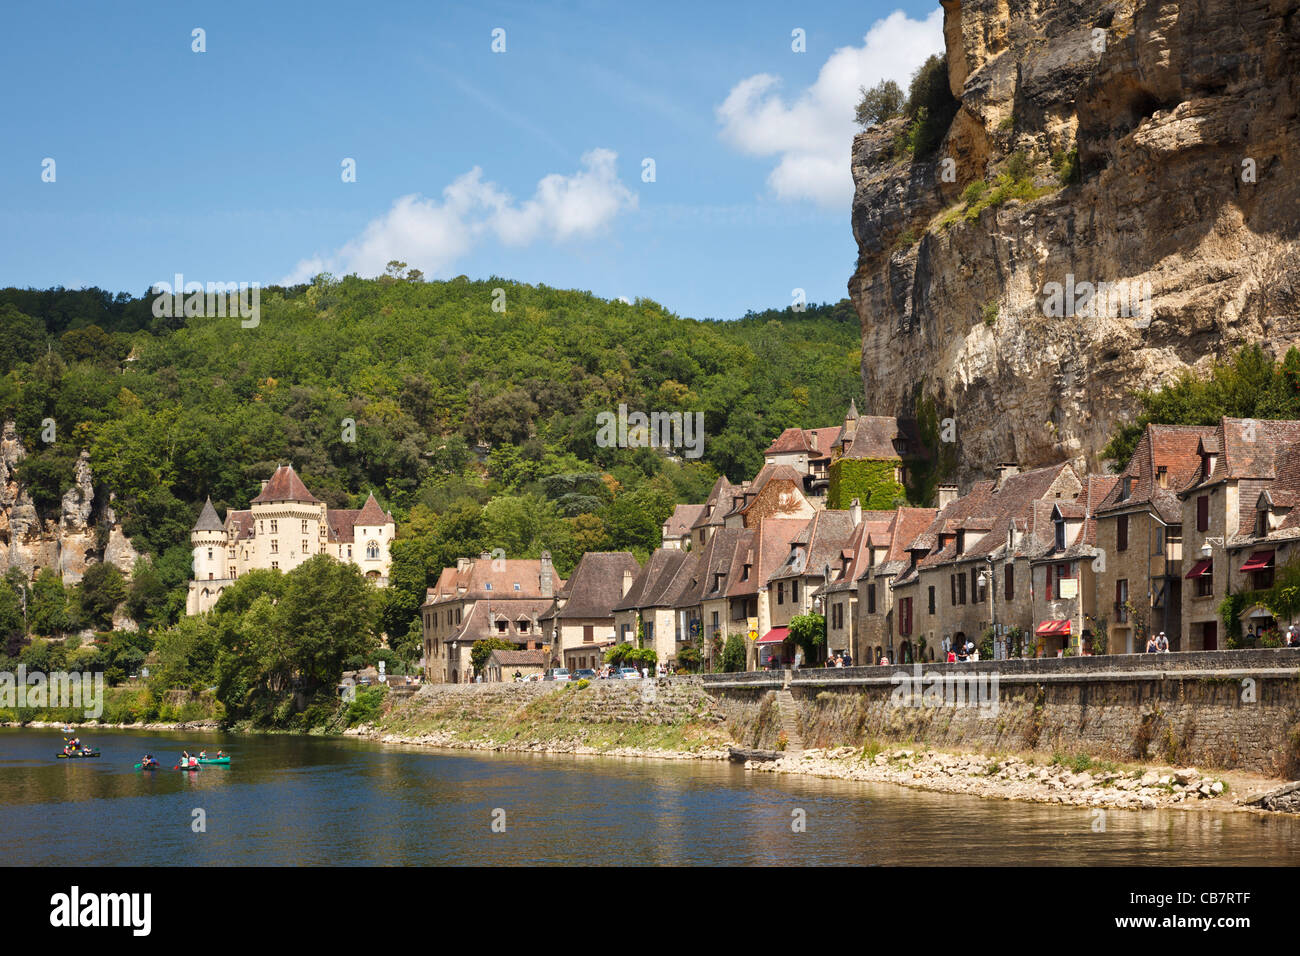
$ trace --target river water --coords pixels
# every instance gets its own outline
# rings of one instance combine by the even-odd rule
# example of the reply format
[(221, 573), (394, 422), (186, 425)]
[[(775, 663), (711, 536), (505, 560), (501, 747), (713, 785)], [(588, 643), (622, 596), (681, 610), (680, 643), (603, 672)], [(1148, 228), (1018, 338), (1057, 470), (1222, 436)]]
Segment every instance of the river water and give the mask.
[[(1110, 811), (1101, 822), (1092, 811), (935, 794), (882, 785), (750, 773), (726, 763), (548, 755), (487, 754), (394, 747), (350, 739), (115, 731), (83, 733), (81, 738), (104, 753), (98, 760), (56, 760), (63, 739), (57, 730), (0, 729), (0, 839), (8, 865), (577, 864), (891, 864), (895, 865), (1164, 864), (1300, 864), (1300, 819), (1181, 811)], [(152, 752), (170, 769), (183, 748), (230, 751), (233, 765), (190, 773), (132, 770), (144, 752)], [(207, 831), (194, 832), (199, 809)]]

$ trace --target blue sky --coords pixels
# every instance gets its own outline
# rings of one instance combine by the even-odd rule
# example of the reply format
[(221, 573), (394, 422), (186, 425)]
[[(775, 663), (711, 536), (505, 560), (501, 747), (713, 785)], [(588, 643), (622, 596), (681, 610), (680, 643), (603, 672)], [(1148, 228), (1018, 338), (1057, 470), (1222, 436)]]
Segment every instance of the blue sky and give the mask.
[[(803, 288), (811, 302), (842, 298), (856, 255), (849, 219), (851, 114), (857, 88), (891, 76), (902, 84), (927, 54), (941, 50), (939, 3), (384, 3), (107, 3), (61, 1), (6, 9), (7, 46), (0, 77), (0, 285), (99, 287), (136, 292), (183, 272), (187, 281), (278, 282), (325, 271), (374, 275), (389, 258), (401, 258), (433, 278), (499, 276), (615, 297), (651, 297), (683, 316), (726, 318), (791, 303), (791, 289)], [(356, 161), (356, 182), (342, 182), (343, 159)], [(194, 28), (205, 30), (206, 53), (192, 52)], [(806, 53), (792, 51), (794, 29), (805, 31)], [(505, 53), (491, 51), (496, 28), (505, 30)], [(643, 182), (643, 159), (654, 159), (655, 182)], [(55, 181), (41, 181), (46, 158), (54, 160)]]

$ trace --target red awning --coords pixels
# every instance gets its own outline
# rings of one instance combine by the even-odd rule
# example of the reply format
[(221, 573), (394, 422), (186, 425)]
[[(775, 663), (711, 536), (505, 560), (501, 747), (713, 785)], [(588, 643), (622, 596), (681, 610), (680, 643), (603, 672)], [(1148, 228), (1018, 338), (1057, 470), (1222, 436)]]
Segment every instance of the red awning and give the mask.
[(758, 644), (767, 644), (784, 642), (789, 637), (789, 631), (788, 627), (777, 627), (772, 629), (760, 638)]
[(1196, 563), (1186, 575), (1186, 579), (1197, 578), (1211, 571), (1212, 559), (1202, 559)]
[(1071, 634), (1071, 621), (1067, 619), (1062, 620), (1046, 620), (1041, 622), (1036, 629), (1037, 636), (1067, 636)]
[(1241, 569), (1242, 572), (1253, 571), (1263, 569), (1273, 565), (1275, 552), (1271, 550), (1253, 552), (1250, 557), (1243, 565)]

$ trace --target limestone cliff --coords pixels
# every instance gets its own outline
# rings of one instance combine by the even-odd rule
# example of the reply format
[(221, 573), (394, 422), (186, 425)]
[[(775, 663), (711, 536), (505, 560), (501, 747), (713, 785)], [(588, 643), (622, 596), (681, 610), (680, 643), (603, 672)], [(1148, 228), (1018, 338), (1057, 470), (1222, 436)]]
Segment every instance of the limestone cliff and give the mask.
[(69, 479), (71, 487), (64, 493), (58, 515), (40, 515), (27, 490), (18, 479), (17, 467), (27, 454), (13, 422), (6, 422), (0, 432), (0, 575), (11, 569), (20, 569), (30, 580), (39, 569), (50, 567), (61, 573), (65, 585), (79, 582), (88, 564), (98, 561), (111, 562), (129, 576), (138, 555), (123, 531), (107, 497), (97, 504), (88, 452), (82, 452)]
[[(1094, 469), (1115, 422), (1133, 414), (1132, 391), (1158, 385), (1184, 366), (1202, 367), (1245, 341), (1259, 341), (1279, 354), (1300, 341), (1300, 149), (1300, 0), (1037, 2), (1022, 0), (943, 0), (949, 86), (961, 105), (938, 151), (919, 161), (895, 145), (901, 119), (859, 133), (853, 144), (853, 227), (860, 255), (848, 288), (863, 324), (863, 382), (870, 414), (908, 413), (928, 404), (956, 423), (958, 474), (963, 484), (1003, 460), (1032, 466), (1067, 458)], [(1145, 307), (1135, 316), (1082, 307), (1082, 315), (1050, 317), (1049, 283), (1150, 283)], [(979, 206), (969, 185), (1004, 175), (1024, 184), (1024, 198)], [(1062, 176), (1077, 155), (1077, 174)]]

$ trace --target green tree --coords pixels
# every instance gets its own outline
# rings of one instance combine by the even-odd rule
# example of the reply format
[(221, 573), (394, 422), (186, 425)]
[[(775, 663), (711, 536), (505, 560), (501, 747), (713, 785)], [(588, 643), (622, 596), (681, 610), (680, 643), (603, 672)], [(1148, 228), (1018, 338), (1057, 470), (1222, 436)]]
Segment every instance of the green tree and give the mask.
[(864, 128), (883, 123), (902, 113), (903, 95), (897, 83), (892, 80), (883, 80), (869, 89), (861, 88), (861, 97), (855, 112), (855, 121)]
[(824, 616), (816, 613), (794, 616), (789, 623), (789, 638), (797, 644), (804, 652), (804, 662), (810, 664), (820, 657), (820, 649), (824, 647), (826, 642), (826, 625)]
[(114, 564), (100, 562), (86, 567), (79, 590), (79, 601), (82, 612), (89, 626), (101, 629), (111, 628), (113, 615), (116, 609), (127, 597), (126, 582), (121, 572)]
[(516, 650), (516, 645), (510, 641), (495, 637), (483, 639), (474, 642), (471, 649), (471, 662), (475, 673), (482, 673), (488, 660), (495, 650)]
[(47, 566), (39, 572), (32, 586), (32, 593), (29, 601), (28, 614), (31, 632), (48, 637), (60, 636), (71, 629), (72, 622), (69, 614), (68, 593), (59, 574)]

